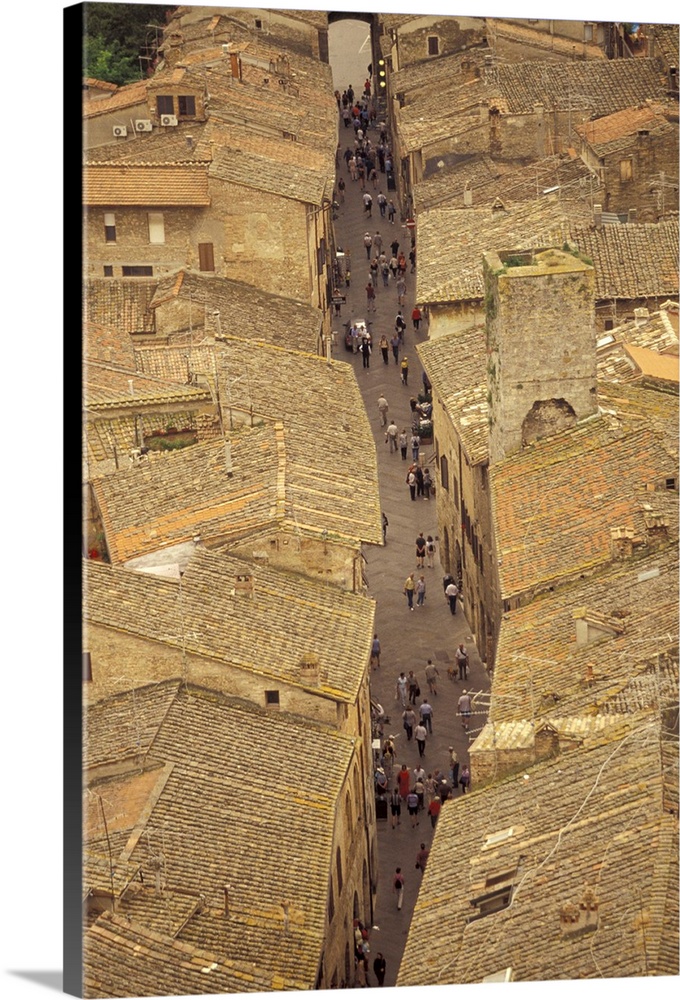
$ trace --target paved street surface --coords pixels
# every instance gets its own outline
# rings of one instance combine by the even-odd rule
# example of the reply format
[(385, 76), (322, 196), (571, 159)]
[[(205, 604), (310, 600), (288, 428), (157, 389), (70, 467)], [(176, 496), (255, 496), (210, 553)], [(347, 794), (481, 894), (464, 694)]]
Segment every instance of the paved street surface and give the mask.
[[(454, 618), (442, 589), (443, 572), (437, 551), (434, 569), (421, 570), (428, 584), (424, 607), (409, 611), (402, 587), (409, 572), (416, 572), (415, 541), (419, 532), (436, 537), (436, 500), (412, 499), (404, 479), (412, 456), (409, 442), (408, 460), (403, 462), (399, 451), (390, 455), (377, 406), (378, 396), (384, 393), (399, 429), (412, 426), (409, 399), (422, 391), (422, 370), (413, 345), (427, 339), (427, 328), (414, 333), (411, 320), (416, 278), (408, 266), (406, 299), (402, 311), (408, 323), (403, 351), (409, 358), (409, 385), (403, 386), (391, 352), (386, 366), (377, 345), (383, 331), (391, 339), (398, 306), (395, 281), (385, 288), (379, 276), (376, 285), (376, 313), (366, 313), (366, 287), (370, 267), (362, 241), (365, 232), (380, 232), (389, 258), (389, 245), (396, 235), (408, 259), (410, 233), (397, 213), (394, 224), (380, 217), (376, 196), (381, 188), (389, 198), (384, 173), (376, 190), (368, 186), (375, 202), (371, 219), (365, 218), (359, 181), (352, 182), (341, 158), (338, 172), (346, 181), (345, 203), (340, 206), (335, 227), (337, 243), (351, 252), (351, 283), (341, 317), (333, 322), (338, 334), (334, 357), (353, 364), (375, 435), (382, 507), (389, 520), (386, 547), (366, 547), (369, 594), (377, 600), (376, 627), (382, 648), (380, 669), (372, 671), (372, 697), (380, 703), (391, 718), (384, 735), (397, 734), (395, 773), (404, 762), (411, 770), (419, 760), (416, 742), (407, 742), (401, 719), (401, 704), (395, 700), (396, 679), (401, 670), (415, 670), (421, 689), (421, 700), (428, 695), (423, 668), (430, 657), (440, 672), (437, 698), (433, 696), (433, 735), (427, 739), (423, 763), (426, 773), (438, 767), (448, 776), (448, 746), (454, 745), (462, 765), (467, 762), (469, 741), (456, 714), (457, 699), (465, 686), (471, 691), (489, 689), (488, 676), (480, 661), (460, 605)], [(431, 847), (434, 833), (429, 817), (423, 812), (414, 830), (404, 806), (399, 827), (392, 831), (390, 818), (378, 822), (380, 876), (370, 944), (370, 985), (377, 986), (371, 965), (377, 951), (382, 951), (387, 963), (385, 986), (394, 986), (421, 878), (414, 861), (421, 842)], [(372, 319), (373, 351), (368, 369), (363, 369), (361, 355), (345, 352), (343, 322), (359, 318)], [(452, 682), (446, 673), (458, 642), (466, 643), (471, 663), (467, 682)], [(403, 909), (397, 912), (392, 880), (397, 865), (406, 876)], [(355, 142), (353, 131), (339, 123), (340, 154)], [(434, 473), (433, 444), (421, 449), (421, 463)], [(483, 714), (475, 714), (471, 719), (470, 737), (485, 723)], [(378, 131), (369, 129), (371, 143), (378, 143)], [(443, 808), (456, 808), (454, 799)]]

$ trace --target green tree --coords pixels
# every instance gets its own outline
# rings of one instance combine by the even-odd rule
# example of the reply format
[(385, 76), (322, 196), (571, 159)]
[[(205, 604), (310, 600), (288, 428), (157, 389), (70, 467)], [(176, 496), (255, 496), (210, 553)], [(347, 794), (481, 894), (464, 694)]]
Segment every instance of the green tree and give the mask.
[(139, 56), (147, 54), (147, 46), (155, 42), (157, 32), (153, 26), (165, 26), (167, 13), (175, 9), (175, 5), (100, 3), (87, 3), (84, 10), (83, 23), (83, 75), (122, 85), (139, 79), (144, 75), (145, 63), (140, 64)]

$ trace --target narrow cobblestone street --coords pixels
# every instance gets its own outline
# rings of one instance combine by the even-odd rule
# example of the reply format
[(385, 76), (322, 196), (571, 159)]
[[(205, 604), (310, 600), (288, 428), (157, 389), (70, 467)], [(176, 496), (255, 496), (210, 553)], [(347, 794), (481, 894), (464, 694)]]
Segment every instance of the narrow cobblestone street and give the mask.
[[(488, 690), (488, 676), (478, 656), (461, 606), (452, 617), (442, 586), (444, 572), (440, 562), (435, 499), (411, 501), (405, 478), (411, 460), (409, 399), (423, 390), (422, 369), (414, 347), (428, 338), (425, 324), (415, 333), (411, 320), (417, 276), (407, 266), (405, 300), (402, 311), (407, 323), (402, 352), (409, 360), (408, 386), (401, 384), (399, 367), (390, 353), (387, 366), (377, 345), (381, 335), (393, 337), (395, 318), (399, 307), (395, 280), (385, 288), (380, 277), (376, 283), (375, 312), (366, 313), (366, 286), (370, 270), (363, 242), (364, 233), (379, 231), (387, 251), (395, 236), (408, 259), (410, 233), (398, 211), (393, 224), (381, 217), (376, 201), (380, 189), (390, 198), (385, 175), (380, 173), (378, 187), (366, 184), (374, 199), (371, 219), (365, 214), (359, 181), (352, 181), (341, 154), (355, 143), (353, 131), (340, 123), (338, 176), (346, 180), (345, 200), (339, 207), (335, 230), (337, 244), (351, 255), (351, 284), (334, 329), (337, 333), (334, 357), (353, 364), (375, 436), (382, 506), (389, 522), (386, 547), (366, 549), (369, 594), (377, 601), (376, 628), (382, 647), (381, 666), (372, 673), (372, 694), (391, 718), (384, 735), (396, 735), (395, 774), (403, 762), (412, 770), (419, 759), (416, 741), (407, 742), (401, 719), (402, 707), (396, 699), (396, 681), (400, 671), (414, 670), (421, 686), (421, 700), (427, 696), (424, 668), (430, 657), (439, 670), (437, 696), (433, 698), (433, 734), (428, 738), (422, 763), (427, 774), (439, 767), (448, 776), (448, 747), (454, 745), (462, 765), (468, 762), (468, 738), (456, 713), (457, 701), (464, 687), (472, 691)], [(431, 847), (434, 832), (426, 812), (419, 813), (419, 824), (413, 829), (406, 808), (402, 807), (401, 823), (393, 831), (390, 819), (378, 820), (379, 880), (371, 941), (369, 984), (377, 986), (372, 970), (373, 957), (381, 950), (387, 962), (385, 986), (394, 986), (422, 874), (414, 866), (421, 842)], [(402, 588), (408, 573), (416, 572), (415, 539), (420, 532), (436, 537), (435, 567), (422, 570), (428, 586), (424, 606), (410, 613)], [(361, 318), (371, 321), (373, 349), (369, 368), (364, 368), (361, 355), (345, 352), (344, 323)], [(399, 451), (390, 453), (376, 403), (382, 393), (388, 401), (390, 417), (409, 433), (408, 459), (404, 462)], [(471, 661), (467, 682), (452, 681), (447, 674), (456, 647), (462, 640), (466, 643)], [(397, 911), (392, 881), (397, 865), (406, 876), (402, 911)], [(420, 464), (431, 469), (434, 478), (434, 445), (421, 447)], [(484, 724), (484, 714), (473, 714), (469, 738)], [(368, 130), (372, 144), (378, 141), (378, 130)]]

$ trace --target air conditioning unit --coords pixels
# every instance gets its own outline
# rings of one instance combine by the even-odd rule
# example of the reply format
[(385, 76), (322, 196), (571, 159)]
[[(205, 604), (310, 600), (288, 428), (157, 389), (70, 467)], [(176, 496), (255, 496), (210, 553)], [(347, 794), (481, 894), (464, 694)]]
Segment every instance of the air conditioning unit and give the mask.
[(151, 132), (153, 127), (151, 120), (135, 120), (135, 132)]
[(162, 114), (160, 120), (161, 126), (177, 126), (178, 120), (176, 116), (171, 114)]
[(113, 137), (127, 137), (127, 126), (113, 126)]

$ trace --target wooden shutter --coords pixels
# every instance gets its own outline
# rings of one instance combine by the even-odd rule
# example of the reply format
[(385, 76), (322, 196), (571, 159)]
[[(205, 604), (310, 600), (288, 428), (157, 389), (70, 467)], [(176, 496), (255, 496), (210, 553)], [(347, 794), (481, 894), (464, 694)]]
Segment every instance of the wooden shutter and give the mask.
[(214, 258), (213, 243), (201, 243), (198, 245), (199, 259), (199, 271), (215, 271)]

